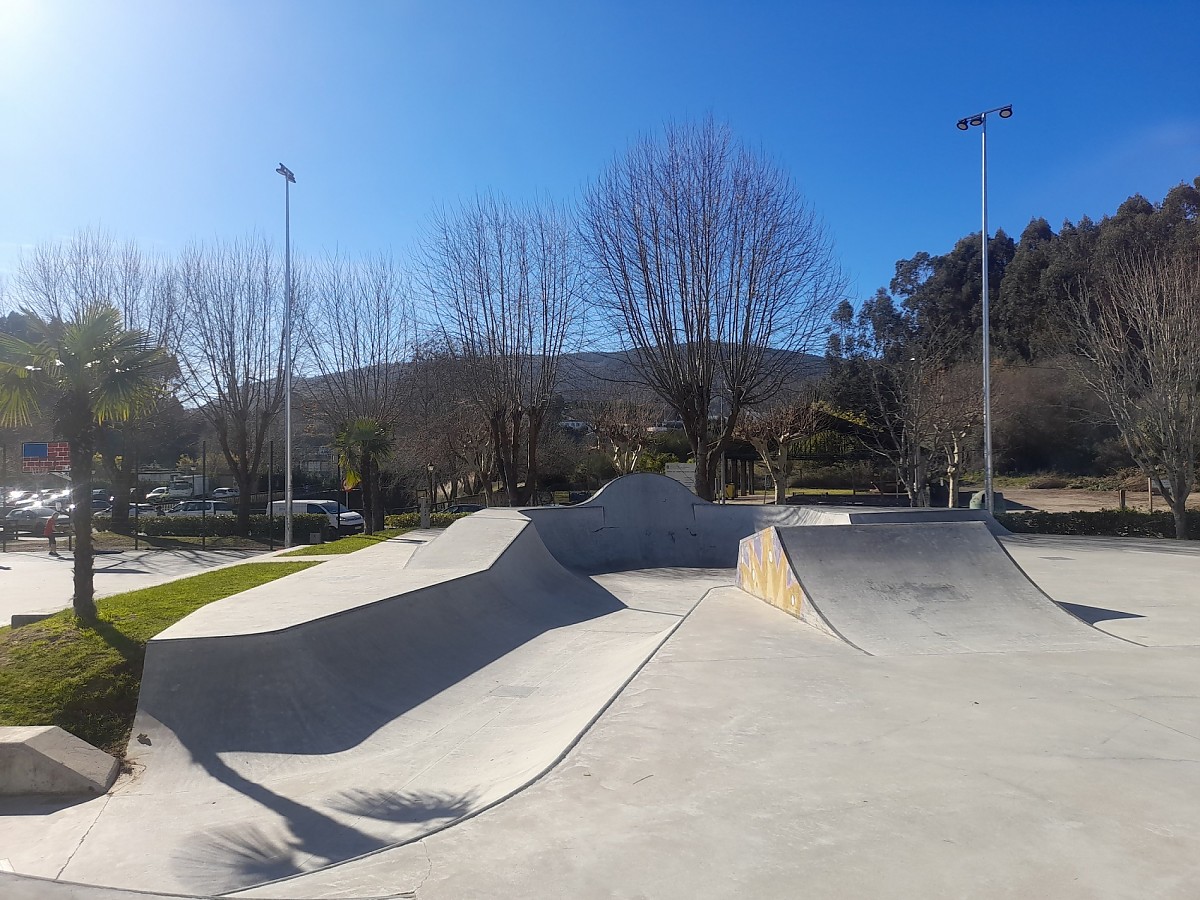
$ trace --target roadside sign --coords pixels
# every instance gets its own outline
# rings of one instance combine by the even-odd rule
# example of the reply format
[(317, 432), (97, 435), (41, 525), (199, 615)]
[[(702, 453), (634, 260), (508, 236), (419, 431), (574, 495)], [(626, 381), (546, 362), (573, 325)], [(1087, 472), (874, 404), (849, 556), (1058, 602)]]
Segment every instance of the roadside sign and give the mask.
[(55, 472), (70, 472), (70, 459), (69, 444), (65, 442), (27, 442), (22, 444), (22, 472), (32, 474)]

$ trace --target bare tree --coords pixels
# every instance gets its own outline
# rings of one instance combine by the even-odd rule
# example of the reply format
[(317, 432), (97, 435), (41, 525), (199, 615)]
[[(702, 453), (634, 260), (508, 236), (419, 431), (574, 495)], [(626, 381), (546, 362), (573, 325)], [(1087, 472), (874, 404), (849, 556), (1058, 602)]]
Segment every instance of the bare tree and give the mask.
[(835, 331), (830, 340), (829, 357), (831, 365), (830, 392), (838, 404), (863, 420), (861, 438), (867, 448), (890, 462), (914, 507), (930, 505), (929, 477), (944, 452), (952, 482), (951, 503), (956, 502), (957, 480), (966, 443), (981, 418), (979, 381), (975, 367), (959, 363), (969, 355), (969, 346), (958, 332), (941, 321), (921, 318), (908, 303), (898, 308), (886, 291), (880, 290), (856, 311), (848, 302), (840, 304), (834, 316)]
[[(932, 469), (944, 458), (947, 463), (947, 474), (951, 476), (951, 505), (956, 505), (957, 482), (967, 438), (979, 420), (978, 383), (965, 368), (957, 366), (945, 342), (940, 339), (935, 329), (913, 334), (912, 339), (881, 358), (866, 360), (868, 392), (864, 438), (867, 447), (891, 463), (913, 506), (929, 507)], [(948, 447), (951, 455), (943, 457)]]
[[(327, 259), (312, 272), (305, 329), (308, 363), (316, 373), (301, 385), (317, 416), (334, 432), (345, 435), (354, 433), (347, 425), (375, 422), (386, 440), (359, 444), (359, 454), (369, 447), (388, 447), (403, 416), (411, 379), (405, 368), (412, 358), (416, 339), (410, 291), (406, 276), (389, 256), (380, 256), (355, 263), (336, 257)], [(364, 512), (370, 532), (384, 527), (382, 495), (382, 458), (364, 459), (367, 476), (363, 483)]]
[(497, 462), (511, 505), (523, 505), (535, 496), (538, 472), (538, 445), (557, 380), (561, 354), (579, 318), (579, 288), (571, 233), (561, 213), (549, 205), (520, 207), (493, 196), (483, 196), (437, 216), (424, 250), (424, 280), (434, 305), (446, 346), (462, 363), (464, 397), (487, 426)]
[(1200, 253), (1189, 251), (1123, 254), (1100, 261), (1095, 275), (1071, 294), (1070, 305), (1074, 320), (1075, 366), (1085, 381), (1102, 398), (1131, 456), (1148, 477), (1155, 479), (1174, 516), (1177, 539), (1188, 537), (1186, 502), (1195, 485), (1197, 460), (1200, 444)]
[(96, 307), (114, 306), (121, 314), (125, 328), (141, 330), (163, 345), (169, 344), (168, 336), (174, 317), (174, 296), (169, 288), (170, 266), (162, 260), (145, 254), (134, 241), (119, 242), (109, 233), (100, 229), (80, 229), (68, 239), (38, 244), (20, 258), (14, 278), (14, 287), (23, 305), (45, 320), (68, 320)]
[(224, 457), (239, 488), (238, 529), (248, 534), (251, 501), (268, 431), (283, 405), (285, 359), (283, 329), (285, 302), (280, 266), (265, 240), (249, 239), (240, 241), (192, 245), (181, 254), (177, 268), (178, 311), (176, 352), (180, 363), (183, 391), (214, 429)]
[[(983, 420), (982, 398), (977, 377), (977, 368), (972, 365), (961, 364), (957, 365), (944, 365), (933, 369), (927, 388), (931, 397), (930, 442), (945, 469), (948, 492), (947, 507), (955, 509), (958, 505), (959, 486), (966, 452), (972, 448)], [(993, 391), (993, 399), (998, 399), (998, 391)]]
[(465, 375), (466, 365), (436, 343), (422, 342), (408, 371), (409, 380), (402, 431), (402, 444), (408, 451), (413, 464), (419, 464), (422, 471), (431, 463), (435, 465), (437, 482), (442, 485), (447, 500), (457, 497), (461, 491), (468, 495), (484, 494), (491, 503), (496, 472), (494, 452), (487, 423), (478, 413), (465, 390), (470, 381)]
[(661, 421), (663, 412), (661, 404), (636, 395), (632, 397), (595, 400), (585, 405), (586, 410), (598, 444), (597, 448), (607, 453), (618, 476), (634, 472), (642, 455), (651, 444), (651, 429)]
[(792, 462), (789, 454), (792, 447), (797, 441), (814, 436), (829, 426), (829, 417), (822, 407), (819, 390), (815, 382), (808, 382), (798, 392), (777, 397), (770, 402), (747, 409), (734, 435), (747, 441), (758, 451), (774, 487), (774, 504), (785, 503)]
[[(124, 329), (144, 332), (155, 346), (170, 346), (175, 296), (171, 289), (170, 266), (161, 260), (143, 253), (135, 242), (118, 242), (111, 234), (100, 229), (81, 229), (67, 239), (39, 244), (21, 256), (14, 279), (15, 291), (23, 306), (46, 321), (76, 321), (99, 309), (115, 308), (119, 312)], [(129, 420), (107, 421), (98, 427), (95, 443), (113, 490), (112, 529), (124, 532), (128, 527), (130, 493), (135, 484), (137, 459), (155, 451), (155, 436), (148, 420), (154, 415), (155, 403), (140, 405)], [(171, 366), (163, 366), (160, 394), (169, 394)]]
[[(584, 199), (582, 228), (595, 280), (596, 303), (646, 384), (677, 411), (696, 457), (696, 494), (711, 500), (718, 465), (743, 409), (770, 397), (806, 363), (805, 353), (820, 350), (833, 305), (841, 296), (843, 281), (823, 226), (783, 170), (736, 142), (728, 129), (708, 120), (700, 124), (668, 125), (661, 139), (643, 138), (609, 166)], [(714, 418), (714, 403), (720, 399), (725, 415)]]

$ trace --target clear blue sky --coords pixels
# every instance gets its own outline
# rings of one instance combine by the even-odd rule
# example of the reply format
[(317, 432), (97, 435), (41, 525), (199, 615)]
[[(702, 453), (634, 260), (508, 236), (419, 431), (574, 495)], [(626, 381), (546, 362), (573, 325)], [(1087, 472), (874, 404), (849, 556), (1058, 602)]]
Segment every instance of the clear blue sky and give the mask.
[(896, 261), (922, 250), (945, 253), (959, 236), (979, 229), (979, 133), (956, 130), (957, 118), (1004, 103), (1014, 104), (1014, 118), (989, 123), (991, 224), (1017, 235), (1032, 216), (1044, 215), (1056, 229), (1064, 218), (1100, 217), (1136, 191), (1158, 201), (1172, 185), (1200, 174), (1200, 2), (1135, 2), (665, 2), (622, 0), (534, 2), (359, 2), (0, 0), (0, 273), (13, 268), (20, 247), (97, 225), (169, 253), (192, 237), (237, 236), (256, 230), (282, 239), (282, 179), (272, 171), (281, 160), (294, 170), (293, 237), (296, 253), (408, 251), (434, 207), (488, 188), (519, 198), (538, 192), (570, 199), (632, 138), (670, 119), (713, 115), (787, 167), (830, 227), (856, 299), (887, 283)]

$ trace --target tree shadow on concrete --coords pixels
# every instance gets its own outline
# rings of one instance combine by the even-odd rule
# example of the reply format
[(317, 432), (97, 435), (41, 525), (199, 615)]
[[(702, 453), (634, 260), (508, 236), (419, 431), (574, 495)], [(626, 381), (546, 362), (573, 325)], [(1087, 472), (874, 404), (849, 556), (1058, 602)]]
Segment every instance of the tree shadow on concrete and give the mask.
[(377, 790), (356, 790), (343, 792), (330, 800), (328, 805), (347, 814), (396, 823), (415, 824), (460, 818), (477, 807), (477, 794), (455, 796), (443, 793), (427, 794), (405, 791)]
[[(279, 823), (236, 823), (197, 834), (172, 861), (178, 877), (192, 889), (206, 893), (223, 893), (310, 871), (390, 846), (396, 842), (367, 834), (316, 809), (283, 796), (245, 778), (216, 757), (199, 760), (212, 776), (282, 817)], [(342, 812), (396, 823), (415, 824), (458, 818), (473, 807), (474, 798), (395, 791), (354, 792), (340, 794), (327, 805)]]

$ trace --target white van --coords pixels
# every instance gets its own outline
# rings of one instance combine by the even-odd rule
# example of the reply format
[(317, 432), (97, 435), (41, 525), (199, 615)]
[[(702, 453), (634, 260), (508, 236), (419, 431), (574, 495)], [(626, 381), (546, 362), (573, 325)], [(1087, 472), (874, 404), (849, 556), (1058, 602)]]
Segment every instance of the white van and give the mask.
[[(326, 515), (330, 524), (341, 535), (364, 532), (365, 522), (361, 514), (350, 510), (341, 503), (331, 500), (292, 500), (292, 516), (307, 514)], [(285, 515), (287, 500), (272, 501), (265, 514), (281, 517)]]

